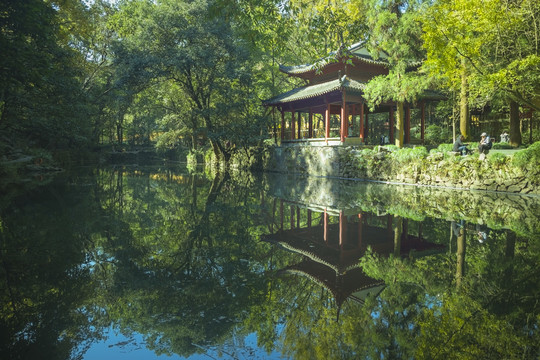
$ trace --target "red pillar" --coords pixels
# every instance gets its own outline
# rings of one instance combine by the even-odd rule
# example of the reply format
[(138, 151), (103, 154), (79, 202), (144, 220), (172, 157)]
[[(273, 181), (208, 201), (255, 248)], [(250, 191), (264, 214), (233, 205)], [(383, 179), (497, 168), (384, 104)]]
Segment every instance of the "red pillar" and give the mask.
[(330, 132), (330, 118), (331, 114), (330, 109), (330, 104), (327, 104), (327, 107), (325, 113), (325, 134), (326, 142), (328, 142), (328, 140)]
[(354, 127), (355, 122), (355, 118), (356, 104), (355, 104), (348, 106), (348, 115), (349, 115), (351, 119), (351, 123), (350, 123), (349, 127)]
[(363, 143), (364, 141), (364, 104), (362, 101), (360, 104), (359, 129), (359, 136), (362, 140)]
[(307, 220), (308, 228), (311, 228), (312, 216), (312, 212), (309, 208), (307, 211)]
[(324, 211), (323, 217), (324, 215), (323, 222), (323, 237), (325, 242), (328, 242), (328, 215), (326, 209)]
[(298, 128), (297, 130), (298, 134), (297, 139), (301, 139), (302, 138), (301, 133), (301, 127), (302, 121), (302, 117), (300, 112), (298, 112)]
[(345, 96), (346, 94), (344, 89), (343, 91), (343, 97), (340, 116), (341, 116), (340, 137), (340, 141), (343, 143), (348, 134), (348, 116), (347, 111), (346, 100)]

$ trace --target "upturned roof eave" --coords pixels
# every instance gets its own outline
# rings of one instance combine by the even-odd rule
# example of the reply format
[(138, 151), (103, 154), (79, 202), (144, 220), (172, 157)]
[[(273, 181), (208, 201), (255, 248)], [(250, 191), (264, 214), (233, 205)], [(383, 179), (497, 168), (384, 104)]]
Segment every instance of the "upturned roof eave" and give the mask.
[[(279, 70), (284, 73), (288, 75), (299, 75), (306, 74), (310, 72), (315, 71), (318, 69), (322, 69), (327, 66), (332, 64), (335, 62), (328, 62), (320, 66), (317, 65), (328, 59), (322, 59), (312, 64), (307, 64), (291, 66), (287, 66), (282, 64), (279, 65)], [(367, 64), (372, 65), (380, 66), (386, 68), (388, 67), (388, 63), (386, 62), (369, 59), (359, 56), (355, 55), (354, 57), (362, 62)]]
[(344, 76), (343, 78), (329, 81), (321, 84), (312, 85), (296, 88), (265, 101), (263, 101), (263, 105), (268, 106), (273, 106), (288, 103), (295, 101), (304, 100), (317, 97), (322, 96), (335, 91), (341, 91), (345, 90), (351, 92), (359, 94), (363, 94), (363, 88), (365, 84), (359, 82), (348, 78)]

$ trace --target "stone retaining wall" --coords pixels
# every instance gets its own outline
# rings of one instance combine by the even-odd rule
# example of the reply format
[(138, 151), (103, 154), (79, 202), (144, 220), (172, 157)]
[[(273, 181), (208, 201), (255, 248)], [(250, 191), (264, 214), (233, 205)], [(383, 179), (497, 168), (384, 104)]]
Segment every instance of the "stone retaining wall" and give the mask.
[(251, 169), (291, 174), (304, 174), (315, 176), (355, 179), (365, 179), (389, 182), (427, 185), (431, 186), (460, 188), (536, 195), (540, 195), (540, 167), (534, 165), (529, 169), (523, 171), (512, 167), (506, 159), (499, 157), (480, 161), (478, 155), (463, 157), (438, 152), (428, 155), (426, 150), (422, 148), (425, 153), (417, 156), (412, 152), (409, 159), (399, 159), (384, 147), (373, 150), (362, 150), (354, 147), (330, 146), (284, 146), (282, 147), (268, 147), (264, 149), (252, 149), (248, 158), (233, 158), (233, 166)]

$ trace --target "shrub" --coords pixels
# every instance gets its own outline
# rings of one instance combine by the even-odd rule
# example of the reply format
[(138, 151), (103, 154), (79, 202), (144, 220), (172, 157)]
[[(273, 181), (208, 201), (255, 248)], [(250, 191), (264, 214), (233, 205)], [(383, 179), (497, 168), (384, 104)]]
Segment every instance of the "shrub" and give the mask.
[(449, 129), (433, 124), (427, 127), (425, 131), (425, 141), (429, 144), (434, 144), (451, 141), (452, 135)]
[(498, 153), (489, 153), (487, 157), (488, 162), (490, 166), (493, 166), (497, 168), (500, 168), (506, 165), (509, 159), (509, 157), (504, 154)]
[(508, 143), (502, 143), (498, 142), (500, 143), (494, 143), (493, 145), (493, 149), (513, 149), (513, 146)]
[(519, 151), (515, 153), (512, 159), (512, 165), (523, 170), (524, 169), (530, 169), (536, 172), (538, 171), (538, 165), (540, 162), (540, 141), (534, 143), (526, 149)]
[(427, 149), (424, 147), (417, 147), (413, 148), (406, 148), (400, 149), (393, 151), (390, 155), (392, 159), (399, 163), (405, 163), (416, 160), (423, 159), (427, 157), (428, 153)]
[(440, 144), (437, 148), (439, 151), (444, 152), (449, 152), (453, 150), (453, 144)]

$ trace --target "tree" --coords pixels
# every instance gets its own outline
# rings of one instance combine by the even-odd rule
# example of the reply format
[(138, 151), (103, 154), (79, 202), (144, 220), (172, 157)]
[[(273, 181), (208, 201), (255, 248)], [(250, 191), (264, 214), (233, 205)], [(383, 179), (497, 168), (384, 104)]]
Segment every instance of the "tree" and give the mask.
[(76, 11), (68, 9), (77, 1), (66, 2), (55, 8), (48, 2), (33, 0), (21, 2), (8, 0), (2, 3), (2, 16), (0, 20), (0, 50), (3, 55), (0, 60), (0, 130), (13, 146), (36, 146), (52, 149), (79, 146), (87, 142), (89, 126), (84, 122), (87, 111), (85, 99), (78, 96), (80, 92), (80, 77), (79, 55), (70, 45), (71, 39), (63, 26), (67, 26), (63, 16), (67, 13), (72, 14)]
[(377, 58), (384, 54), (389, 63), (389, 74), (385, 76), (378, 76), (369, 81), (364, 91), (365, 97), (372, 108), (383, 102), (390, 101), (397, 101), (396, 127), (398, 131), (396, 138), (396, 146), (403, 147), (404, 127), (404, 102), (415, 102), (419, 96), (429, 85), (429, 79), (418, 70), (419, 63), (425, 57), (422, 48), (421, 25), (418, 11), (423, 2), (419, 0), (403, 1), (384, 1), (372, 0), (368, 2), (367, 19), (369, 30), (369, 48), (372, 54)]
[(304, 45), (299, 48), (310, 48), (316, 51), (311, 54), (311, 60), (317, 55), (327, 56), (327, 54), (339, 48), (344, 48), (346, 44), (354, 43), (365, 40), (367, 31), (365, 23), (365, 17), (364, 12), (367, 8), (363, 2), (358, 0), (348, 1), (341, 0), (321, 1), (292, 0), (289, 4), (289, 11), (300, 31), (298, 35), (305, 35)]
[[(540, 6), (537, 1), (516, 1), (483, 0), (480, 7), (478, 1), (468, 0), (443, 0), (426, 9), (423, 29), (427, 55), (426, 68), (434, 75), (442, 76), (453, 89), (459, 87), (458, 79), (464, 63), (467, 73), (467, 82), (462, 82), (462, 93), (464, 97), (467, 92), (464, 88), (469, 87), (469, 104), (473, 101), (487, 102), (499, 93), (503, 94), (513, 109), (512, 100), (518, 104), (540, 110), (539, 96), (540, 64), (537, 40), (540, 34)], [(519, 120), (516, 110), (511, 110), (510, 122), (512, 127), (511, 142), (515, 146), (521, 144), (521, 135), (516, 124)], [(463, 97), (462, 106), (465, 101)]]
[(209, 3), (205, 1), (181, 2), (165, 0), (154, 3), (137, 1), (124, 4), (115, 18), (115, 26), (121, 36), (126, 38), (122, 42), (129, 44), (127, 58), (143, 58), (141, 66), (133, 68), (128, 78), (133, 78), (141, 67), (150, 71), (154, 81), (167, 81), (181, 89), (181, 94), (187, 98), (185, 103), (199, 123), (191, 129), (205, 129), (205, 138), (209, 140), (217, 159), (228, 160), (230, 154), (224, 146), (224, 138), (217, 113), (220, 109), (216, 109), (216, 98), (233, 85), (249, 54), (242, 41), (234, 36), (234, 32), (229, 23), (210, 17)]

